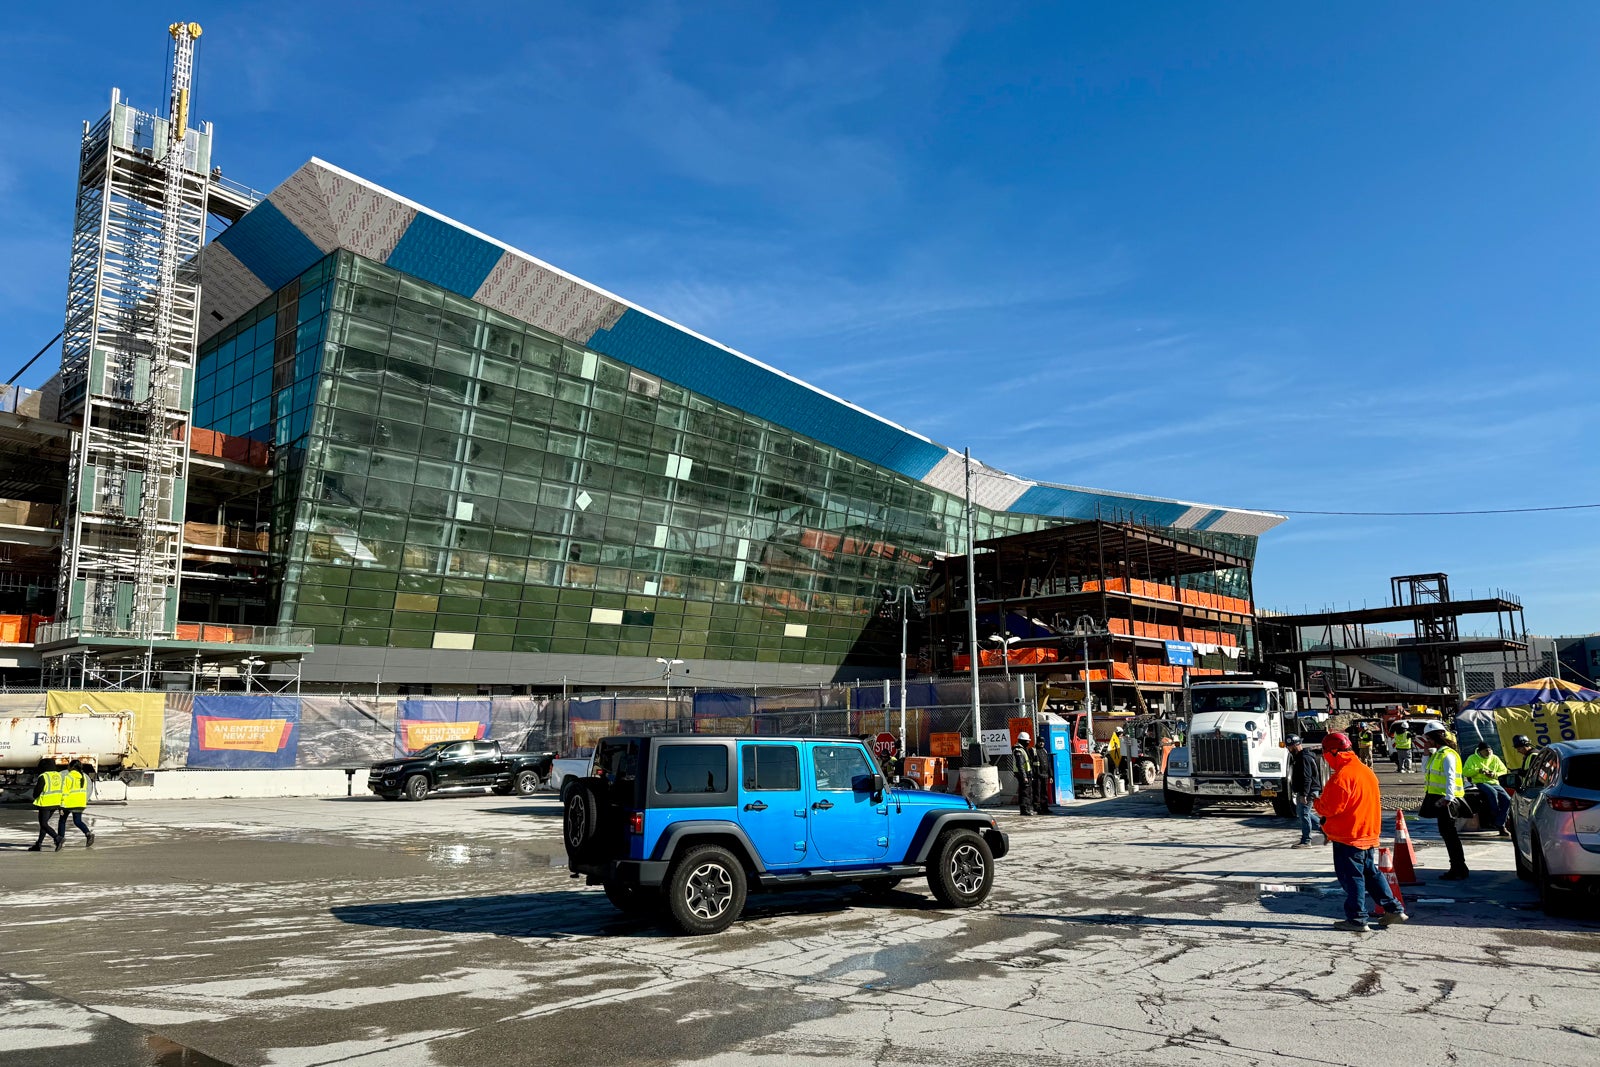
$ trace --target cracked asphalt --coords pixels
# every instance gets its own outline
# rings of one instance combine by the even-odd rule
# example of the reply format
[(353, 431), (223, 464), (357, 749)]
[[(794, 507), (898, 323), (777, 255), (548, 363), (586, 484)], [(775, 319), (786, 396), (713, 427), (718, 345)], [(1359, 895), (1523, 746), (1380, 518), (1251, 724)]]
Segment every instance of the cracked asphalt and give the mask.
[(1330, 929), (1342, 912), (1326, 849), (1292, 850), (1289, 824), (1248, 808), (1172, 818), (1154, 791), (1106, 801), (1079, 801), (1054, 817), (1001, 816), (1014, 844), (987, 903), (970, 911), (941, 911), (919, 882), (870, 903), (853, 890), (754, 897), (743, 921), (721, 936), (687, 940), (615, 913), (599, 890), (569, 879), (561, 862), (556, 798), (451, 797), (404, 805), (374, 799), (227, 801), (96, 806), (98, 845), (30, 855), (29, 810), (0, 808), (0, 1066), (290, 1067), (521, 1064), (889, 1065), (1138, 1064), (1600, 1064), (1600, 922), (1547, 918), (1512, 872), (1509, 845), (1468, 837), (1469, 882), (1435, 883), (1443, 850), (1413, 821), (1427, 885), (1409, 888), (1410, 924), (1359, 936)]

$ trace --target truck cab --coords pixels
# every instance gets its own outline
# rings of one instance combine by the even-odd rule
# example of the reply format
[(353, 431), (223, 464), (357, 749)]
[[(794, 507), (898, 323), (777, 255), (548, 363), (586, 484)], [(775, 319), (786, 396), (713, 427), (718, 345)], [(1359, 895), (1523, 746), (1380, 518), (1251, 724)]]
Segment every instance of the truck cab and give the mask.
[(1297, 694), (1271, 681), (1244, 678), (1208, 680), (1194, 683), (1188, 691), (1186, 744), (1171, 749), (1163, 779), (1163, 794), (1169, 812), (1188, 815), (1204, 803), (1219, 801), (1267, 801), (1279, 815), (1293, 815), (1293, 805), (1288, 789), (1288, 753), (1285, 742), (1297, 714)]

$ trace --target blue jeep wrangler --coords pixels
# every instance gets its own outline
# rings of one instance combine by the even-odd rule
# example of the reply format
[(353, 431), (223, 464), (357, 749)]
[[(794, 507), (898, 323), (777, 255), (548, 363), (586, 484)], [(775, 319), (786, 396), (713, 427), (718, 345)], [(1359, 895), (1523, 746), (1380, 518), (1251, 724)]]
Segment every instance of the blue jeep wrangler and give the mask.
[(947, 907), (972, 907), (985, 899), (992, 885), (995, 859), (1006, 855), (1009, 840), (992, 818), (960, 797), (911, 789), (889, 789), (864, 745), (854, 739), (679, 736), (619, 736), (599, 742), (592, 776), (573, 783), (564, 800), (563, 830), (570, 871), (604, 887), (610, 902), (627, 913), (664, 910), (674, 926), (691, 935), (723, 931), (740, 916), (748, 892), (828, 885), (856, 885), (869, 894), (885, 893), (906, 877), (925, 874), (935, 896)]

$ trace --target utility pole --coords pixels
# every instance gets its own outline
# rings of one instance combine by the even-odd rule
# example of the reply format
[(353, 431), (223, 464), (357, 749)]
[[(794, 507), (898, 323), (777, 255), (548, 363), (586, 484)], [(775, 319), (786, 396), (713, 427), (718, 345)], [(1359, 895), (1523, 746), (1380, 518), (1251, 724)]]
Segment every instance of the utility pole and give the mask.
[(975, 506), (973, 500), (971, 455), (968, 447), (964, 452), (965, 480), (965, 526), (969, 644), (969, 665), (971, 677), (971, 710), (975, 739), (977, 743), (979, 765), (986, 765), (987, 759), (982, 741), (981, 704), (978, 668), (979, 653), (977, 631), (976, 584), (974, 552), (975, 528)]

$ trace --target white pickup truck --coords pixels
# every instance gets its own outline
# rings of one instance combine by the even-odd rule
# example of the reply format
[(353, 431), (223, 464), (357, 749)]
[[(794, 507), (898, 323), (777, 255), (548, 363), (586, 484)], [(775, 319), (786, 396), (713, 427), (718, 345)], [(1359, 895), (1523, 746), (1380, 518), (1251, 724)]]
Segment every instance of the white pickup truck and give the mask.
[(1190, 685), (1187, 744), (1171, 751), (1163, 781), (1163, 794), (1167, 809), (1174, 814), (1189, 814), (1207, 801), (1268, 801), (1278, 815), (1289, 816), (1294, 812), (1288, 788), (1289, 755), (1284, 743), (1296, 719), (1297, 696), (1292, 689), (1283, 689), (1275, 682), (1251, 679), (1216, 679)]
[(553, 760), (548, 778), (548, 784), (558, 789), (564, 801), (567, 787), (572, 783), (589, 776), (593, 757), (561, 758)]

